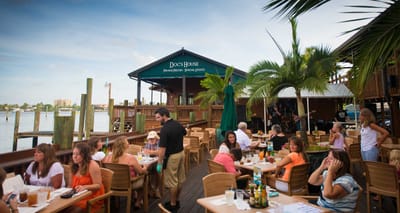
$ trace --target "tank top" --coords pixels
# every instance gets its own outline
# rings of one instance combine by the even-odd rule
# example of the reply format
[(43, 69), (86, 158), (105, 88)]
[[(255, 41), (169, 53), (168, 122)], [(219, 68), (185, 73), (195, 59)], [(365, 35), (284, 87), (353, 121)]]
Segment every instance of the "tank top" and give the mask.
[(370, 128), (370, 126), (363, 127), (362, 125), (360, 133), (361, 137), (361, 150), (363, 151), (367, 151), (374, 147), (377, 143), (377, 132), (374, 130)]

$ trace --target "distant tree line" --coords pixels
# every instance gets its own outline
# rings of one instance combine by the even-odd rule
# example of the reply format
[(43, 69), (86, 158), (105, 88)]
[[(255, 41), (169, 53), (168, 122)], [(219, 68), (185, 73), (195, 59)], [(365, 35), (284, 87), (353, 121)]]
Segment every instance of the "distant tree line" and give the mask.
[(80, 110), (80, 106), (75, 104), (74, 104), (71, 106), (66, 107), (64, 106), (55, 106), (51, 104), (45, 104), (41, 102), (35, 105), (31, 105), (27, 103), (23, 103), (22, 105), (14, 104), (0, 104), (0, 111), (11, 111), (15, 109), (21, 109), (25, 111), (33, 111), (37, 109), (38, 109), (41, 111), (54, 111), (58, 108), (60, 107), (67, 108), (71, 108), (75, 110)]

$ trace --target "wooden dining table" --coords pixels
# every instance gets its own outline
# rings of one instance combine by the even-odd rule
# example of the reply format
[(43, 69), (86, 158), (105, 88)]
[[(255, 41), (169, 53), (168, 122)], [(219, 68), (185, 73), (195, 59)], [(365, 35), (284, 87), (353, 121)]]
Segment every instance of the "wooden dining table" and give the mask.
[[(67, 192), (72, 189), (70, 188), (61, 188), (51, 192), (51, 197), (52, 199), (47, 201), (45, 204), (40, 204), (36, 206), (32, 207), (28, 207), (26, 202), (19, 204), (18, 208), (20, 213), (36, 212), (45, 213), (50, 213), (59, 212), (71, 206), (77, 202), (91, 195), (93, 193), (90, 191), (86, 191), (75, 194), (73, 197), (69, 198), (63, 198), (59, 197), (64, 193)], [(30, 190), (30, 191), (35, 190), (39, 190), (40, 187), (28, 185), (24, 186)]]
[(269, 173), (275, 171), (276, 167), (276, 163), (272, 163), (263, 161), (253, 162), (244, 162), (242, 165), (239, 161), (235, 161), (235, 167), (237, 168), (244, 169), (249, 171), (253, 171), (255, 166), (256, 167), (261, 168), (261, 171), (264, 173)]
[(263, 212), (330, 212), (330, 210), (326, 209), (310, 203), (306, 200), (300, 197), (296, 197), (290, 196), (280, 193), (278, 196), (269, 198), (269, 207), (262, 209), (252, 208), (248, 210), (239, 210), (235, 204), (228, 205), (225, 200), (225, 195), (219, 195), (197, 199), (197, 203), (207, 209), (215, 213), (223, 213), (227, 212), (232, 213), (241, 213), (246, 212), (250, 213)]

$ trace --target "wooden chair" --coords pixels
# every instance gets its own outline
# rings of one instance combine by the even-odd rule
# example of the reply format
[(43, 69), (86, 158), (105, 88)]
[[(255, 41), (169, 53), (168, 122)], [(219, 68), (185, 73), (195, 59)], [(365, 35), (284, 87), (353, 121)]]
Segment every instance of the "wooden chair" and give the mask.
[(109, 213), (110, 211), (110, 196), (112, 195), (111, 186), (114, 172), (112, 170), (104, 168), (101, 168), (101, 170), (102, 182), (104, 186), (105, 192), (103, 195), (99, 196), (87, 201), (87, 212), (90, 213), (91, 211), (92, 205), (96, 203), (97, 201), (104, 200), (104, 213)]
[(64, 173), (65, 183), (67, 187), (70, 187), (72, 183), (72, 176), (71, 165), (69, 165), (63, 164), (62, 167), (63, 165)]
[(208, 152), (210, 153), (210, 158), (211, 160), (214, 159), (214, 158), (218, 153), (219, 150), (217, 149), (212, 149)]
[[(207, 161), (208, 165), (208, 172), (209, 174), (213, 173), (222, 172), (227, 172), (224, 166), (224, 165), (221, 164), (212, 160), (208, 159)], [(243, 175), (236, 177), (236, 180), (246, 180), (248, 181), (252, 179), (252, 177), (250, 175), (246, 174), (247, 175)]]
[(235, 175), (230, 173), (224, 172), (217, 172), (215, 173), (209, 174), (206, 176), (202, 178), (204, 195), (206, 197), (224, 194), (225, 190), (231, 188), (237, 188)]
[(198, 132), (203, 131), (203, 128), (199, 127), (191, 127), (190, 130), (192, 132)]
[(108, 169), (113, 170), (114, 174), (111, 185), (112, 195), (112, 196), (123, 197), (127, 197), (126, 212), (130, 213), (132, 196), (132, 186), (131, 182), (130, 169), (128, 165), (111, 163), (103, 163), (103, 166)]
[(322, 130), (318, 130), (318, 134), (319, 136), (324, 135), (326, 135), (326, 132)]
[[(9, 178), (15, 177), (15, 173), (13, 172), (8, 173), (6, 175), (6, 179)], [(24, 178), (24, 177), (23, 176), (23, 178)]]
[(199, 138), (195, 136), (186, 136), (183, 138), (189, 138), (190, 142), (190, 146), (189, 153), (190, 157), (193, 153), (197, 158), (194, 159), (196, 160), (198, 166), (201, 160), (200, 145)]
[(159, 207), (161, 213), (172, 213), (164, 207), (162, 203), (158, 203), (158, 207)]
[(355, 175), (354, 170), (354, 164), (359, 164), (362, 162), (361, 151), (361, 144), (359, 143), (354, 143), (349, 145), (347, 151), (350, 161), (350, 171), (353, 176)]
[(288, 181), (283, 180), (278, 178), (279, 181), (287, 183), (288, 187), (288, 191), (286, 192), (281, 192), (287, 194), (290, 196), (295, 195), (308, 195), (308, 173), (310, 165), (311, 164), (307, 163), (305, 164), (299, 165), (292, 167)]
[(202, 131), (203, 134), (202, 139), (200, 143), (200, 146), (206, 148), (208, 153), (209, 150), (210, 148), (210, 139), (209, 132), (207, 131)]
[(322, 135), (318, 136), (320, 137), (320, 142), (325, 142), (329, 141), (329, 135)]
[(142, 148), (142, 146), (133, 144), (130, 144), (126, 152), (133, 155), (137, 155), (138, 152), (141, 152)]
[(313, 135), (307, 135), (307, 139), (309, 144), (315, 144), (316, 142), (315, 136)]
[[(371, 212), (370, 199), (370, 193), (374, 193), (380, 195), (396, 198), (397, 212), (400, 212), (400, 191), (397, 171), (395, 166), (386, 163), (378, 162), (364, 161), (364, 168), (366, 171), (366, 184), (367, 202), (366, 200), (368, 212), (369, 213)], [(382, 208), (381, 196), (379, 196), (379, 207)]]
[(215, 148), (217, 147), (216, 142), (216, 129), (214, 128), (205, 128), (204, 130), (209, 132), (209, 136), (210, 140), (209, 144), (210, 148)]

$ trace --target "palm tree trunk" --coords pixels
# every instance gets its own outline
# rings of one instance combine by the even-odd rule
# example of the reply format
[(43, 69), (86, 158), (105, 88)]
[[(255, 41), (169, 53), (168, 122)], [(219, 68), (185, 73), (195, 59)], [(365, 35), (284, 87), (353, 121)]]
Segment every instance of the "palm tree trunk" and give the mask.
[(303, 104), (300, 92), (300, 90), (296, 90), (296, 99), (297, 103), (298, 115), (300, 118), (300, 122), (301, 126), (300, 131), (301, 138), (304, 143), (305, 148), (309, 147), (308, 146), (308, 143), (306, 129), (306, 116), (304, 108), (304, 104)]

